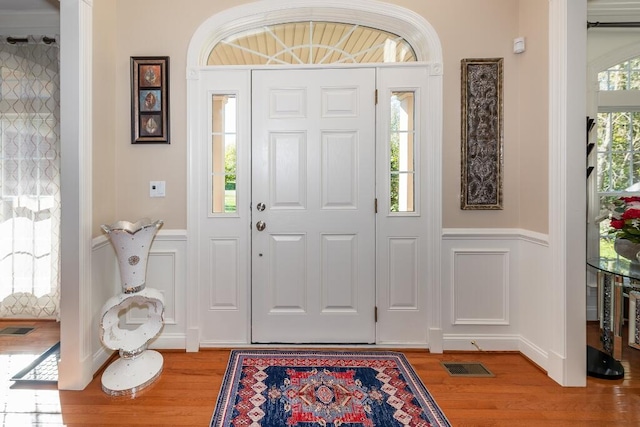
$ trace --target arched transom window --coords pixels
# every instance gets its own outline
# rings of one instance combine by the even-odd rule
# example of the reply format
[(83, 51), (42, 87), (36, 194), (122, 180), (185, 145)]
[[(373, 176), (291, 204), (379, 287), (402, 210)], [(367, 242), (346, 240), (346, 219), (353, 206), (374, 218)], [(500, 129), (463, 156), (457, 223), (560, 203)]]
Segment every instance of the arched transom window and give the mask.
[(208, 57), (207, 65), (261, 65), (367, 63), (412, 62), (416, 61), (415, 52), (406, 40), (399, 36), (385, 31), (355, 24), (310, 21), (286, 23), (259, 27), (237, 33), (225, 38), (215, 45)]

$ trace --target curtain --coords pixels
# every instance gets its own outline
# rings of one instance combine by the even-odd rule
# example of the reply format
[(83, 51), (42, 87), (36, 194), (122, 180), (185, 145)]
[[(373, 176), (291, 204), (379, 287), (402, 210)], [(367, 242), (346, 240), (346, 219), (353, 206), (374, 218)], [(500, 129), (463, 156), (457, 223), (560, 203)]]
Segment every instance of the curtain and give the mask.
[(59, 47), (53, 39), (38, 37), (27, 37), (25, 41), (13, 43), (0, 39), (0, 317), (41, 318), (59, 318), (59, 263), (60, 190), (59, 93)]

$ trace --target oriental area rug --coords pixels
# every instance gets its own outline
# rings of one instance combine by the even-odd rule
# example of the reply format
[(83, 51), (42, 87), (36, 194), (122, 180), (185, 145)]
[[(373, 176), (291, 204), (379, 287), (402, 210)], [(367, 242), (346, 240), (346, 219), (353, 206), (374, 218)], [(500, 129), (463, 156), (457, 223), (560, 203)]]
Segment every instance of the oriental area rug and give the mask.
[(404, 427), (450, 426), (449, 422), (402, 353), (386, 352), (275, 351), (270, 350), (233, 350), (231, 354), (210, 427)]

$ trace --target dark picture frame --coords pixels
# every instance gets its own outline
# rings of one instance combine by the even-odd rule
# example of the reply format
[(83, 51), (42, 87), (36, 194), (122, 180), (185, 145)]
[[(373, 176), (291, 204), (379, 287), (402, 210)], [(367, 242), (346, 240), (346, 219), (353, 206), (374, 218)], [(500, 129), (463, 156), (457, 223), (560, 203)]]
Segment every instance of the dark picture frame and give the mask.
[(461, 122), (461, 210), (503, 210), (503, 58), (493, 58), (479, 59), (461, 59), (461, 103), (462, 107)]
[(131, 57), (130, 61), (131, 67), (131, 128), (133, 144), (144, 143), (170, 143), (169, 132), (169, 56), (159, 56), (157, 57)]

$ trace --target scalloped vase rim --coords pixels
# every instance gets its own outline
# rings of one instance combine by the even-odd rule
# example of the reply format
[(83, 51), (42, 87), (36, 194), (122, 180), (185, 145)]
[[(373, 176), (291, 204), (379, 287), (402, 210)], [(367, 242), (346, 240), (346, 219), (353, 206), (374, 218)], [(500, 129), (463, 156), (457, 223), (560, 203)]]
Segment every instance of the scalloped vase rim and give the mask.
[(124, 220), (117, 221), (110, 225), (103, 224), (101, 227), (107, 234), (114, 231), (124, 231), (130, 234), (135, 234), (140, 231), (146, 228), (151, 227), (159, 227), (163, 225), (163, 220), (152, 220), (148, 218), (143, 218), (135, 222), (131, 222)]

